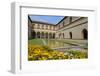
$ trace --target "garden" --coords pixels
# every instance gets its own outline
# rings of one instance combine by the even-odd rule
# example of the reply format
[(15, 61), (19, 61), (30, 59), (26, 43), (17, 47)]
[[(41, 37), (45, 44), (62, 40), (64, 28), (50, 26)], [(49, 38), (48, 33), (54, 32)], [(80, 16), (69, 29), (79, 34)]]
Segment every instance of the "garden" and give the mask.
[(55, 60), (68, 59), (84, 59), (88, 58), (88, 54), (87, 51), (86, 51), (82, 50), (84, 51), (72, 50), (68, 50), (64, 51), (56, 50), (51, 49), (49, 46), (42, 45), (38, 45), (28, 44), (28, 59), (29, 61), (42, 60)]

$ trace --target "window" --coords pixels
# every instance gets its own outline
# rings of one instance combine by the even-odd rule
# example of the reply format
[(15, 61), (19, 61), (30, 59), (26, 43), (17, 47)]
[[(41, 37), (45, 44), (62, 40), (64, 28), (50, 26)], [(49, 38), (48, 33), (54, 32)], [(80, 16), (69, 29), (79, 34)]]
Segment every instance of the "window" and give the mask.
[(44, 25), (42, 25), (42, 29), (44, 29)]
[(39, 23), (37, 29), (40, 29), (40, 26)]
[(64, 27), (65, 23), (63, 20), (63, 25)]
[(32, 28), (34, 29), (35, 24), (32, 24)]
[(70, 38), (71, 40), (72, 38), (72, 32), (69, 32)]
[(70, 17), (70, 24), (72, 21), (72, 17)]

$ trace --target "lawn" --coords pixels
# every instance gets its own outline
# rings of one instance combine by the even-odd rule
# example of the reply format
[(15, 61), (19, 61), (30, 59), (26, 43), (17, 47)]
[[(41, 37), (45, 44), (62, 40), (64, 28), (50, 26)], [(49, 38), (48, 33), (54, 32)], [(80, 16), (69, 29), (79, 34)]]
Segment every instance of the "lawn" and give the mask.
[(30, 39), (32, 40), (28, 40), (28, 44), (37, 45), (44, 45), (43, 41), (41, 40), (43, 39)]
[(29, 42), (27, 43), (34, 45), (46, 45), (52, 48), (58, 48), (56, 47), (60, 48), (58, 47), (63, 47), (70, 46), (68, 47), (75, 46), (79, 46), (79, 47), (88, 49), (88, 46), (87, 41), (77, 40), (61, 39), (59, 40), (52, 39), (46, 40), (48, 39), (32, 39), (27, 41)]

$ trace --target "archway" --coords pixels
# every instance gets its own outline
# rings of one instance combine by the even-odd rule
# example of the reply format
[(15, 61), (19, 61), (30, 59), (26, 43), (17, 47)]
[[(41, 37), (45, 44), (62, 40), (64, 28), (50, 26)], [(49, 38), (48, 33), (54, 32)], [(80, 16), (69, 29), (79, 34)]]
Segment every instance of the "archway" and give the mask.
[(37, 38), (40, 38), (40, 32), (37, 32)]
[(71, 40), (72, 38), (72, 32), (69, 32), (70, 38)]
[(48, 38), (48, 33), (46, 33), (46, 38)]
[(82, 30), (83, 38), (84, 39), (88, 39), (88, 31), (85, 29)]
[(55, 39), (55, 33), (53, 33), (53, 39)]
[(36, 38), (36, 33), (37, 32), (33, 31), (30, 33), (32, 34), (32, 38)]
[(41, 38), (44, 38), (44, 32), (41, 33)]
[(51, 40), (52, 36), (52, 33), (49, 33), (49, 37)]

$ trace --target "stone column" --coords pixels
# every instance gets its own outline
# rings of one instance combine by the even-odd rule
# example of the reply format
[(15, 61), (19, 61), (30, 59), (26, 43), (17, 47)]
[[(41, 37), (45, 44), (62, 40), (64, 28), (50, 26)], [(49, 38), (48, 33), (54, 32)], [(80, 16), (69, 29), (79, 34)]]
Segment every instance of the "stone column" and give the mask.
[(36, 33), (36, 37), (34, 38), (37, 38), (37, 31)]
[(40, 33), (40, 40), (41, 38), (41, 31)]

